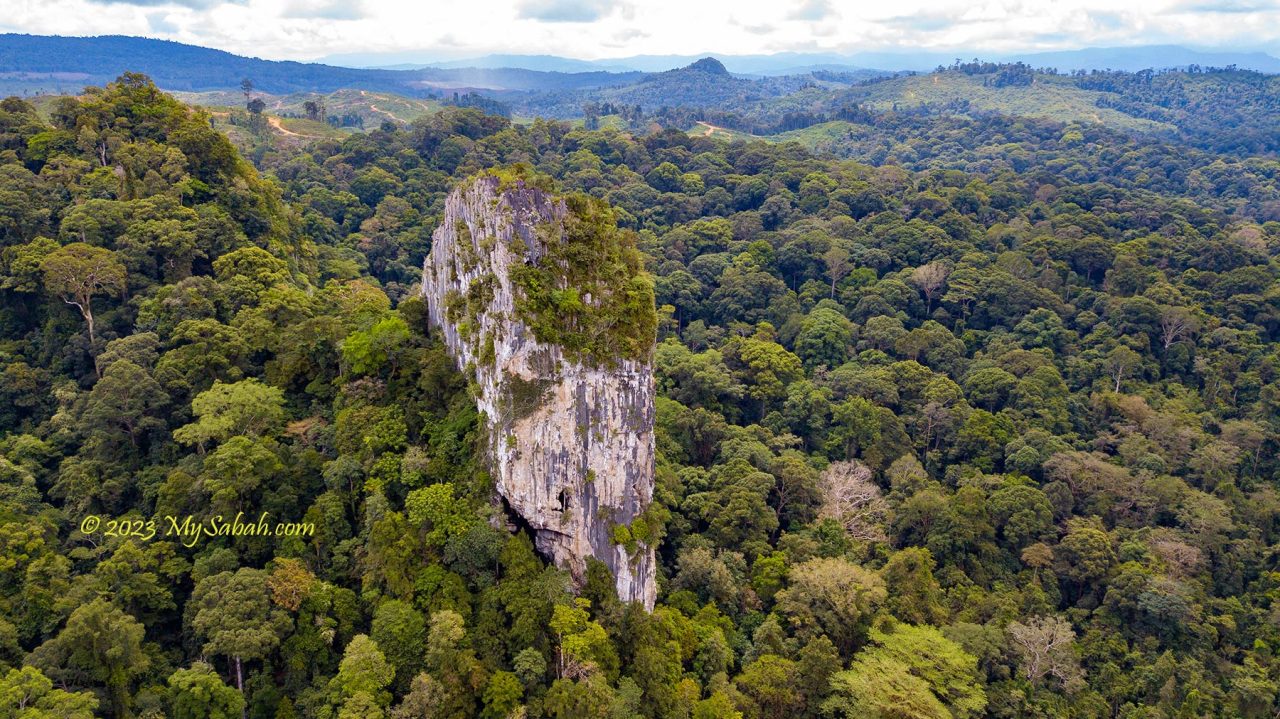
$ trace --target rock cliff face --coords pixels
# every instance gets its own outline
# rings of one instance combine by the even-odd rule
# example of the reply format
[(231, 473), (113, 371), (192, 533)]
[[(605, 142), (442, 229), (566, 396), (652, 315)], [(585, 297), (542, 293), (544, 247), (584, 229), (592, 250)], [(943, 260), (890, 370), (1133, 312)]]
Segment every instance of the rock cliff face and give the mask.
[(623, 241), (608, 209), (583, 197), (563, 198), (519, 180), (483, 174), (451, 193), (425, 265), (422, 289), (433, 322), (459, 366), (479, 387), (477, 402), (487, 421), (490, 463), (501, 499), (533, 529), (538, 550), (583, 582), (589, 557), (598, 559), (613, 571), (619, 598), (653, 607), (655, 593), (650, 504), (654, 478), (654, 384), (651, 360), (655, 324), (651, 286), (641, 274), (633, 249)]

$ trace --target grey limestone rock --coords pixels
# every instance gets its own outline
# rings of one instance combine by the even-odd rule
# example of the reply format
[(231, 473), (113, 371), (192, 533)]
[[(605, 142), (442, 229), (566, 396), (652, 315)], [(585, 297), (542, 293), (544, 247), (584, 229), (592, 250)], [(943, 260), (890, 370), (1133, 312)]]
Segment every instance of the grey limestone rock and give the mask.
[(619, 598), (654, 606), (654, 548), (641, 542), (615, 543), (615, 527), (630, 524), (651, 503), (654, 483), (654, 383), (651, 359), (625, 359), (602, 366), (572, 355), (557, 345), (537, 341), (531, 328), (517, 318), (521, 292), (511, 276), (517, 265), (547, 261), (547, 243), (563, 241), (567, 204), (558, 196), (516, 180), (507, 187), (496, 177), (482, 174), (448, 196), (443, 221), (434, 233), (431, 251), (425, 262), (422, 289), (432, 325), (438, 329), (458, 366), (479, 386), (477, 402), (487, 424), (490, 464), (501, 499), (534, 530), (537, 549), (570, 572), (579, 583), (585, 579), (587, 558), (596, 557), (613, 571)]

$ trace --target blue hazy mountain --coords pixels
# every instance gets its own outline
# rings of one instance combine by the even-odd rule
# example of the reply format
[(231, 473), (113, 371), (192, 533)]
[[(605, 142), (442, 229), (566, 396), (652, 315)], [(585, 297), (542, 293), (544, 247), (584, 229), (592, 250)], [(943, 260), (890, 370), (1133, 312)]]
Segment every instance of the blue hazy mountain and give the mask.
[(436, 58), (421, 52), (397, 52), (393, 53), (353, 53), (327, 56), (321, 59), (327, 64), (342, 67), (367, 69), (416, 70), (431, 68), (449, 69), (464, 68), (492, 69), (515, 68), (545, 72), (573, 73), (590, 72), (633, 72), (639, 69), (625, 64), (606, 61), (593, 61), (547, 55), (492, 54), (479, 57), (459, 58)]
[[(106, 83), (126, 71), (144, 72), (165, 89), (195, 91), (233, 89), (249, 78), (259, 90), (270, 93), (329, 92), (347, 87), (417, 96), (478, 89), (496, 93), (577, 91), (595, 88), (614, 88), (649, 80), (652, 76), (691, 65), (707, 55), (648, 55), (590, 61), (544, 55), (490, 55), (478, 58), (430, 59), (423, 66), (413, 62), (414, 53), (350, 55), (339, 59), (383, 67), (355, 67), (330, 64), (264, 60), (170, 41), (121, 36), (75, 37), (0, 34), (0, 91), (23, 93), (75, 91), (85, 85)], [(715, 55), (725, 69), (738, 77), (776, 77), (807, 74), (816, 70), (849, 72), (927, 70), (960, 59), (978, 57), (998, 61), (1022, 60), (1036, 67), (1134, 70), (1184, 67), (1191, 65), (1222, 67), (1230, 65), (1272, 73), (1280, 73), (1280, 60), (1263, 52), (1192, 49), (1175, 46), (1143, 46), (995, 56), (961, 51), (941, 52), (782, 53), (770, 55)]]
[[(967, 60), (977, 58), (994, 61), (1022, 61), (1037, 67), (1054, 67), (1064, 71), (1086, 69), (1136, 71), (1146, 69), (1184, 68), (1190, 65), (1205, 67), (1235, 66), (1267, 73), (1280, 73), (1280, 59), (1264, 52), (1197, 48), (1166, 45), (1096, 48), (1034, 53), (993, 53), (972, 49), (941, 51), (869, 51), (846, 54), (830, 53), (781, 53), (766, 55), (728, 55), (712, 53), (731, 73), (772, 76), (805, 73), (815, 70), (838, 70), (927, 71), (958, 59)], [(322, 60), (337, 65), (350, 67), (411, 68), (519, 68), (557, 72), (619, 71), (660, 72), (689, 65), (708, 53), (680, 55), (641, 55), (595, 60), (584, 60), (545, 55), (492, 54), (466, 58), (441, 59), (428, 52), (398, 52), (329, 56)]]
[[(546, 55), (494, 54), (460, 58), (440, 58), (429, 52), (361, 53), (325, 56), (321, 61), (335, 65), (352, 68), (407, 69), (436, 68), (517, 68), (554, 72), (586, 72), (590, 71), (655, 73), (685, 67), (709, 55), (705, 53), (682, 55), (643, 55), (597, 60), (585, 60)], [(725, 55), (710, 53), (723, 62), (730, 73), (746, 75), (782, 75), (821, 69), (865, 69), (851, 62), (851, 57), (832, 53), (781, 53), (770, 55)], [(914, 67), (920, 63), (913, 63), (912, 69), (930, 69), (933, 65)]]
[(329, 91), (357, 85), (372, 90), (411, 92), (407, 77), (386, 71), (357, 70), (310, 63), (269, 61), (239, 56), (223, 51), (169, 41), (123, 36), (73, 37), (0, 34), (0, 73), (22, 73), (24, 80), (36, 86), (54, 84), (77, 90), (76, 84), (101, 84), (126, 71), (142, 72), (150, 76), (164, 89), (195, 91), (238, 87), (243, 79), (248, 78), (262, 91), (281, 94), (302, 91)]
[(1009, 60), (1021, 60), (1035, 67), (1053, 67), (1062, 71), (1100, 69), (1131, 71), (1154, 69), (1186, 68), (1191, 65), (1206, 67), (1226, 67), (1230, 65), (1266, 73), (1280, 73), (1280, 59), (1262, 52), (1193, 49), (1179, 46), (1142, 46), (1138, 47), (1097, 48), (1068, 51), (1035, 53), (1010, 56)]
[(46, 92), (74, 91), (87, 84), (105, 84), (126, 71), (146, 73), (165, 90), (182, 91), (226, 90), (239, 87), (243, 79), (250, 79), (258, 90), (269, 93), (322, 92), (351, 88), (415, 95), (474, 89), (505, 91), (582, 89), (631, 82), (641, 78), (640, 73), (611, 73), (598, 70), (583, 72), (549, 72), (523, 68), (431, 68), (408, 70), (350, 68), (317, 63), (265, 60), (177, 42), (125, 36), (74, 37), (0, 34), (0, 83), (6, 91)]

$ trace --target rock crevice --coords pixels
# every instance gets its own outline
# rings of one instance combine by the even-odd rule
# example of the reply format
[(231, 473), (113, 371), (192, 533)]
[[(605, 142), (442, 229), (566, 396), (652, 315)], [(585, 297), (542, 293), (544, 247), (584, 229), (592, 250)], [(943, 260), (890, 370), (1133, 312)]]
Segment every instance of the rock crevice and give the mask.
[[(654, 483), (654, 381), (651, 361), (652, 325), (640, 324), (633, 346), (645, 348), (633, 356), (596, 357), (582, 348), (595, 345), (590, 335), (573, 348), (540, 338), (528, 323), (530, 282), (555, 281), (550, 295), (567, 304), (563, 316), (571, 331), (599, 334), (599, 330), (579, 317), (590, 318), (614, 287), (576, 287), (572, 268), (557, 266), (576, 240), (574, 208), (563, 198), (520, 180), (509, 181), (483, 174), (451, 193), (424, 267), (422, 289), (432, 325), (438, 329), (457, 364), (477, 385), (477, 403), (487, 422), (489, 461), (501, 499), (534, 530), (537, 549), (584, 582), (589, 557), (600, 560), (613, 572), (619, 597), (652, 608), (655, 599), (653, 547), (634, 539), (633, 524), (646, 522)], [(541, 271), (532, 281), (527, 279), (531, 267)], [(651, 294), (645, 311), (652, 314)]]

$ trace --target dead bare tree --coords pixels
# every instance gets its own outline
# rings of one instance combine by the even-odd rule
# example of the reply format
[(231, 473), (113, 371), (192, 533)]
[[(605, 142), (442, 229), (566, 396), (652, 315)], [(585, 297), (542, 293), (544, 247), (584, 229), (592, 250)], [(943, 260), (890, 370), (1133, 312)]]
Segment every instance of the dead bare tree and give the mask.
[(820, 487), (823, 499), (820, 516), (835, 519), (852, 538), (867, 541), (885, 541), (887, 537), (884, 528), (888, 520), (889, 508), (878, 487), (872, 479), (872, 471), (860, 462), (856, 461), (832, 462), (820, 477)]
[(1191, 311), (1184, 307), (1174, 306), (1167, 306), (1161, 309), (1160, 318), (1161, 333), (1163, 348), (1167, 350), (1176, 342), (1196, 332), (1199, 328), (1198, 321)]
[(1073, 649), (1076, 634), (1068, 621), (1056, 616), (1032, 618), (1028, 623), (1013, 622), (1007, 627), (1010, 645), (1017, 656), (1024, 677), (1033, 684), (1041, 685), (1046, 677), (1052, 677), (1058, 680), (1066, 692), (1073, 693), (1084, 686), (1084, 675)]
[(827, 275), (831, 280), (831, 297), (834, 299), (837, 283), (852, 271), (853, 267), (849, 250), (839, 244), (833, 243), (829, 249), (823, 254), (823, 260), (827, 270)]
[(934, 261), (921, 266), (914, 269), (910, 277), (911, 282), (919, 288), (925, 295), (927, 304), (926, 315), (931, 311), (932, 298), (937, 291), (942, 288), (950, 271), (949, 267), (945, 263)]

